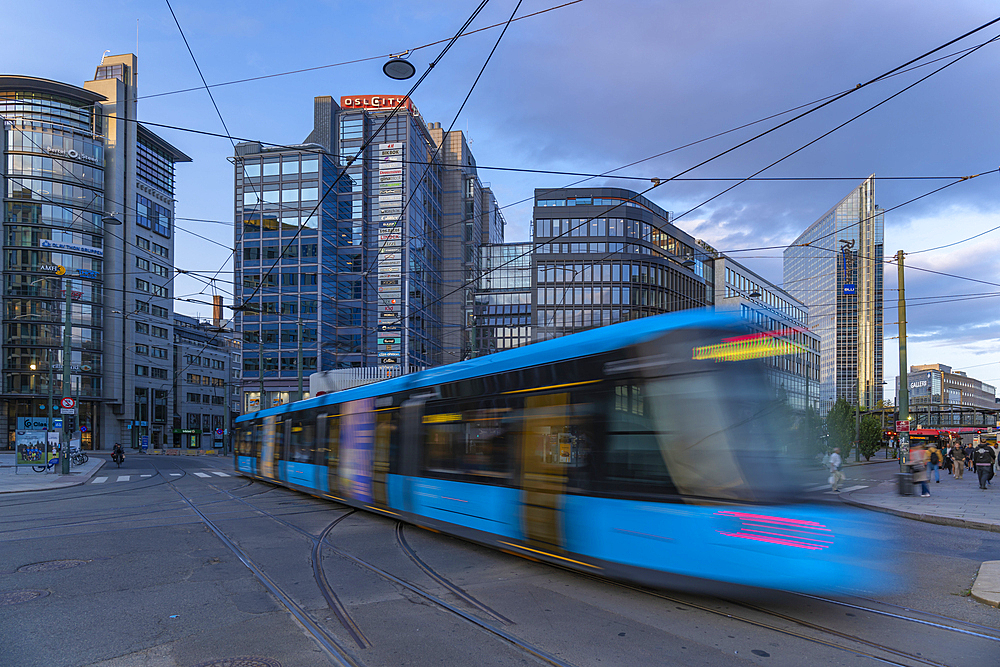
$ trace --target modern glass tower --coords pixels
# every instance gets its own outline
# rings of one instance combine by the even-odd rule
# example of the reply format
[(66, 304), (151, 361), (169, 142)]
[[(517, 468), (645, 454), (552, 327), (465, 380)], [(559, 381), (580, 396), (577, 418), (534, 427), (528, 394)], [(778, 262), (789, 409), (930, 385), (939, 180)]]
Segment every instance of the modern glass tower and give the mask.
[(838, 397), (863, 407), (873, 407), (883, 396), (883, 212), (875, 202), (875, 178), (873, 174), (802, 233), (784, 252), (783, 265), (784, 290), (808, 307), (810, 329), (821, 337), (820, 362), (820, 406), (827, 411)]
[[(245, 410), (256, 410), (262, 386), (265, 407), (285, 402), (296, 395), (297, 375), (329, 370), (357, 377), (387, 377), (461, 359), (471, 347), (476, 248), (490, 239), (502, 238), (503, 220), (490, 190), (477, 179), (474, 159), (461, 132), (444, 132), (438, 124), (426, 124), (411, 100), (398, 96), (366, 95), (314, 98), (314, 128), (301, 145), (276, 147), (247, 143), (236, 145), (236, 233), (238, 302), (245, 304), (236, 321), (243, 344)], [(297, 323), (303, 322), (303, 368), (297, 367)]]
[[(104, 57), (93, 78), (82, 87), (25, 76), (0, 76), (0, 112), (4, 125), (0, 145), (6, 177), (2, 180), (4, 265), (3, 306), (3, 381), (1, 418), (11, 436), (30, 418), (37, 425), (48, 426), (50, 399), (72, 394), (79, 399), (76, 435), (84, 448), (110, 448), (115, 441), (138, 446), (144, 437), (152, 448), (165, 442), (171, 426), (167, 409), (171, 370), (174, 185), (174, 164), (191, 159), (136, 121), (136, 56), (126, 54)], [(70, 290), (71, 351), (69, 359), (63, 359), (64, 294)], [(61, 381), (64, 362), (70, 366), (70, 386), (64, 389)], [(105, 218), (113, 218), (120, 224), (105, 226)]]

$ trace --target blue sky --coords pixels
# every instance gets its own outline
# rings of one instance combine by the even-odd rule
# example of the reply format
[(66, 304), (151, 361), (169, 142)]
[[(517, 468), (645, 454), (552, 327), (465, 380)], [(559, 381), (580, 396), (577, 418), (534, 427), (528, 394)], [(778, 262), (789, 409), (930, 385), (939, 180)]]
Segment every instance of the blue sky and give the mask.
[[(685, 145), (851, 88), (999, 16), (995, 3), (925, 1), (684, 2), (587, 0), (512, 24), (455, 127), (468, 132), (479, 165), (599, 173)], [(747, 183), (683, 217), (677, 225), (723, 251), (787, 244), (866, 176), (965, 176), (998, 167), (998, 40), (762, 174), (766, 176), (843, 177), (849, 180)], [(201, 2), (171, 1), (206, 79), (212, 84), (400, 52), (451, 36), (477, 2)], [(204, 90), (163, 95), (201, 83), (165, 1), (83, 3), (39, 1), (7, 4), (0, 28), (0, 55), (4, 71), (79, 84), (93, 76), (103, 53), (135, 52), (138, 19), (140, 120), (220, 133), (223, 127)], [(999, 230), (950, 248), (908, 256), (906, 264), (973, 279), (951, 278), (914, 269), (907, 272), (909, 363), (944, 363), (1000, 385)], [(378, 59), (212, 89), (229, 131), (237, 137), (276, 143), (300, 143), (311, 129), (314, 95), (403, 94), (410, 84), (385, 78)], [(232, 146), (227, 139), (153, 128), (195, 160), (177, 167), (177, 267), (194, 271), (221, 271), (220, 279), (231, 280), (231, 262), (222, 264), (232, 243)], [(886, 253), (912, 252), (958, 241), (1000, 225), (1000, 175), (991, 172), (886, 214)], [(722, 178), (745, 177), (950, 61), (946, 60), (880, 82), (693, 172), (690, 176)], [(448, 126), (500, 32), (494, 28), (460, 40), (413, 97), (425, 119)], [(567, 176), (480, 170), (506, 211), (508, 241), (526, 239), (530, 197), (535, 187), (560, 187), (578, 179)], [(787, 118), (783, 116), (626, 168), (621, 174), (667, 178)], [(648, 195), (667, 209), (681, 214), (724, 189), (727, 183), (703, 181), (668, 183)], [(879, 204), (887, 210), (949, 181), (883, 180), (877, 186)], [(737, 253), (734, 258), (779, 284), (781, 279), (780, 250)], [(886, 291), (886, 377), (891, 387), (896, 371), (895, 291)], [(491, 0), (472, 28), (505, 21), (517, 2)], [(951, 55), (1000, 35), (1000, 23), (936, 54)], [(181, 276), (175, 285), (178, 296), (212, 293), (204, 284)], [(416, 50), (409, 58), (422, 73), (441, 45)], [(519, 17), (560, 4), (565, 0), (524, 0)], [(587, 182), (642, 189), (649, 183), (603, 178)], [(178, 301), (177, 311), (208, 316), (211, 309)], [(886, 267), (886, 288), (896, 289), (895, 266)]]

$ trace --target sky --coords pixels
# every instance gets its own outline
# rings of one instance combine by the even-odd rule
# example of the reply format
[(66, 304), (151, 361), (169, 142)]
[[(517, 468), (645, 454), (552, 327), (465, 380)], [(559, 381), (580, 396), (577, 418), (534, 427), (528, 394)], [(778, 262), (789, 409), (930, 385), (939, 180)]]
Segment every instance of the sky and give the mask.
[[(582, 177), (486, 169), (492, 167), (598, 174), (632, 165), (584, 184), (646, 190), (653, 178), (668, 179), (795, 116), (790, 111), (854, 88), (999, 17), (995, 2), (954, 0), (943, 13), (935, 0), (696, 1), (583, 0), (511, 23), (460, 115), (458, 109), (502, 32), (499, 26), (459, 39), (412, 96), (424, 119), (466, 131), (483, 181), (491, 185), (507, 220), (506, 241), (527, 239), (533, 189), (568, 186)], [(1000, 136), (996, 133), (1000, 47), (998, 22), (913, 65), (684, 174), (693, 180), (667, 182), (645, 195), (679, 217), (675, 224), (780, 286), (781, 249), (872, 173), (878, 177), (876, 196), (885, 213), (885, 254), (905, 251), (909, 364), (942, 363), (1000, 387), (1000, 229)], [(79, 85), (91, 78), (104, 53), (138, 52), (139, 118), (194, 160), (176, 167), (176, 267), (216, 281), (210, 285), (183, 275), (175, 280), (175, 296), (207, 301), (214, 290), (230, 302), (233, 200), (232, 142), (199, 131), (278, 144), (301, 143), (311, 130), (315, 95), (403, 94), (413, 82), (391, 81), (380, 72), (386, 55), (408, 51), (420, 75), (445, 45), (427, 45), (452, 36), (478, 6), (474, 1), (346, 3), (332, 0), (270, 2), (105, 0), (99, 8), (79, 2), (40, 0), (7, 4), (0, 27), (2, 73), (35, 76)], [(885, 265), (885, 395), (892, 399), (898, 366), (896, 265)], [(516, 0), (490, 0), (469, 29), (505, 22), (515, 10)], [(707, 202), (738, 180), (802, 148), (760, 175), (794, 180), (748, 182)], [(522, 0), (516, 17), (541, 12), (570, 0)], [(216, 108), (201, 82), (198, 69), (210, 85), (312, 68), (320, 69), (211, 88)], [(208, 317), (211, 307), (177, 300), (176, 311)], [(170, 12), (171, 5), (197, 63), (193, 59)], [(880, 105), (821, 139), (825, 133), (876, 105)], [(918, 178), (975, 176), (965, 180)]]

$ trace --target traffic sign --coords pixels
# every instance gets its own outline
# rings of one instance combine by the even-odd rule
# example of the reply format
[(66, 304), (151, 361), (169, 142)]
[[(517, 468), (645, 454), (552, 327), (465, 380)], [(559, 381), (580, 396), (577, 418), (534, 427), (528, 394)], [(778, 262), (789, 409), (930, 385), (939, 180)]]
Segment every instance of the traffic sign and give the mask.
[(896, 421), (896, 432), (909, 432), (910, 421)]
[(75, 406), (75, 400), (71, 397), (63, 397), (60, 402), (61, 407), (67, 409), (73, 409)]

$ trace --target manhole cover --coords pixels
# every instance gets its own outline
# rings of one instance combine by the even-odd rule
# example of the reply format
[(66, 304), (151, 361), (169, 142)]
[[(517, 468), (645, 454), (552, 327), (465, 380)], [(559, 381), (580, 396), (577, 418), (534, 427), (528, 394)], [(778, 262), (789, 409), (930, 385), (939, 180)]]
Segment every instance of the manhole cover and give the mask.
[(58, 560), (35, 563), (22, 566), (17, 571), (23, 573), (42, 572), (73, 568), (86, 564), (87, 561), (71, 559), (69, 560)]
[(219, 659), (200, 663), (193, 667), (282, 667), (279, 661), (270, 658), (252, 657), (239, 657)]
[(49, 593), (43, 590), (21, 590), (17, 591), (4, 591), (0, 592), (0, 606), (19, 604), (25, 602), (35, 599), (47, 596)]

